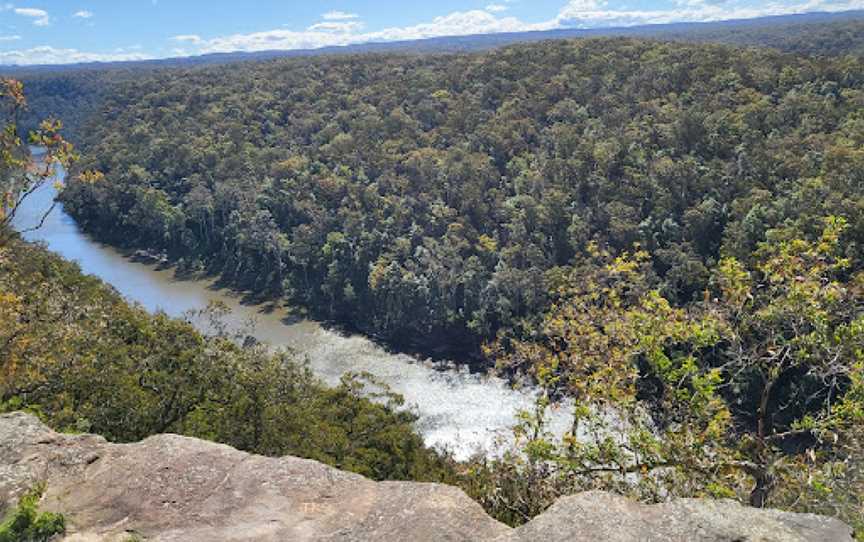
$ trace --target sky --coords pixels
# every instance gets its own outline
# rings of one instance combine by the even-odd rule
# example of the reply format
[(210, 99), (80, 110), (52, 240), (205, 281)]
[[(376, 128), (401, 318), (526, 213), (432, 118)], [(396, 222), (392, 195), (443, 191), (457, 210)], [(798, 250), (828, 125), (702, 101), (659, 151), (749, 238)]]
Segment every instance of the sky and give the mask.
[(141, 60), (221, 52), (316, 48), (325, 46), (426, 38), (430, 37), (570, 28), (595, 28), (676, 22), (711, 21), (810, 12), (864, 9), (864, 0), (438, 0), (431, 2), (416, 0), (350, 0), (330, 1), (284, 0), (65, 0), (0, 0), (0, 65), (55, 64), (97, 61)]

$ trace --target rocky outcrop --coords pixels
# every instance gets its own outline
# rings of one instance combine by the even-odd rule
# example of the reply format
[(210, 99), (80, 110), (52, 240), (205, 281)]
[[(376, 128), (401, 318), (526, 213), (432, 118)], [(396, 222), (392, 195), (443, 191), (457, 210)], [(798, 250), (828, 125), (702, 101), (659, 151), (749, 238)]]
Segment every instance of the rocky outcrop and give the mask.
[(658, 541), (667, 542), (759, 542), (852, 541), (851, 528), (834, 519), (807, 514), (796, 514), (745, 507), (733, 501), (721, 501), (682, 499), (660, 505), (642, 505), (616, 495), (600, 492), (588, 492), (561, 499), (546, 512), (504, 539), (510, 541), (599, 541), (632, 542)]
[(311, 461), (289, 457), (278, 459), (249, 455), (226, 446), (167, 434), (129, 445), (112, 444), (99, 437), (58, 435), (31, 416), (18, 413), (0, 416), (0, 507), (10, 507), (24, 491), (42, 481), (48, 486), (41, 508), (63, 513), (69, 525), (68, 541), (127, 541), (133, 535), (143, 540), (172, 541), (351, 541), (355, 540), (394, 541), (617, 541), (851, 541), (851, 530), (839, 521), (817, 516), (753, 510), (728, 501), (679, 500), (664, 505), (644, 506), (610, 494), (590, 492), (563, 499), (545, 513), (521, 529), (511, 529), (487, 516), (481, 507), (456, 488), (434, 484), (395, 482), (379, 483)]

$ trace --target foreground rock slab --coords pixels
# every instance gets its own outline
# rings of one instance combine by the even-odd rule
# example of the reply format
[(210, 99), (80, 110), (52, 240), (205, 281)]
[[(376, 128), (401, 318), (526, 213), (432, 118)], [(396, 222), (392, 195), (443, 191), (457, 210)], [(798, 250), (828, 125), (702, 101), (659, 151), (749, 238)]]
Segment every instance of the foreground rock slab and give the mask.
[(30, 415), (16, 413), (0, 416), (0, 511), (12, 507), (23, 492), (41, 482), (48, 484), (42, 509), (64, 513), (69, 525), (68, 541), (128, 541), (132, 535), (147, 541), (499, 541), (734, 541), (852, 541), (851, 529), (837, 520), (816, 516), (754, 510), (726, 501), (679, 500), (665, 505), (644, 506), (610, 494), (590, 492), (563, 499), (523, 528), (513, 530), (494, 520), (460, 490), (445, 485), (399, 482), (379, 483), (311, 461), (289, 457), (276, 459), (247, 454), (223, 445), (171, 435), (153, 437), (136, 444), (119, 445), (91, 435), (69, 436), (55, 433)]
[(836, 519), (808, 514), (796, 514), (749, 508), (732, 501), (719, 501), (684, 499), (657, 505), (643, 505), (619, 496), (601, 492), (588, 492), (561, 499), (543, 514), (502, 540), (511, 541), (543, 541), (674, 542), (758, 542), (853, 541), (851, 528)]

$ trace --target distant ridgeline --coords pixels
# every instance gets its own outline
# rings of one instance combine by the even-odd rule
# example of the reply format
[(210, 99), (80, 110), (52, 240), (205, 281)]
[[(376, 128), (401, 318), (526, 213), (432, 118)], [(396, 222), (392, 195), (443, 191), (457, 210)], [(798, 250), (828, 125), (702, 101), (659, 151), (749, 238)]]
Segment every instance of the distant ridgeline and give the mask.
[(112, 86), (79, 136), (87, 167), (102, 170), (110, 180), (97, 186), (71, 185), (64, 198), (68, 210), (90, 231), (112, 242), (166, 251), (185, 265), (217, 272), (240, 287), (289, 298), (329, 318), (392, 341), (429, 350), (444, 346), (464, 354), (501, 332), (530, 335), (568, 277), (582, 273), (588, 251), (596, 244), (619, 252), (638, 246), (650, 252), (655, 287), (679, 305), (701, 298), (720, 254), (746, 259), (772, 228), (789, 225), (809, 234), (820, 229), (823, 215), (845, 216), (852, 225), (844, 241), (855, 266), (860, 265), (864, 201), (859, 190), (862, 94), (864, 64), (859, 56), (812, 59), (763, 50), (615, 38), (518, 45), (482, 54), (447, 56), (329, 56), (224, 65), (186, 70), (152, 70)]
[(31, 130), (39, 120), (52, 116), (64, 119), (67, 138), (76, 139), (79, 131), (94, 112), (111, 84), (134, 79), (144, 70), (167, 68), (188, 68), (246, 61), (260, 61), (278, 58), (341, 54), (383, 53), (414, 54), (479, 52), (514, 44), (566, 39), (619, 36), (701, 43), (715, 43), (745, 46), (771, 47), (781, 51), (798, 54), (835, 56), (864, 54), (864, 11), (850, 11), (839, 13), (815, 13), (707, 23), (680, 23), (605, 29), (569, 29), (548, 31), (443, 37), (418, 40), (331, 47), (311, 50), (269, 51), (250, 53), (220, 53), (191, 57), (132, 62), (89, 63), (59, 66), (0, 67), (0, 76), (11, 76), (26, 81), (31, 108), (21, 124)]

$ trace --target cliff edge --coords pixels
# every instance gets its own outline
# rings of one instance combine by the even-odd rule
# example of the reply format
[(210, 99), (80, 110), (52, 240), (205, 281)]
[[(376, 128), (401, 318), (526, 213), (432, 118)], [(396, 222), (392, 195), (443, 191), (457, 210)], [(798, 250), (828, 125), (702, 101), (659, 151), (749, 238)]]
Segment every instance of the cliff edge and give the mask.
[(57, 434), (29, 414), (15, 413), (0, 416), (0, 512), (10, 509), (24, 492), (43, 481), (47, 487), (40, 509), (63, 513), (68, 523), (67, 541), (266, 541), (470, 541), (474, 542), (571, 541), (852, 541), (851, 529), (838, 520), (817, 516), (747, 508), (730, 501), (678, 500), (660, 505), (642, 505), (614, 495), (592, 491), (559, 500), (551, 509), (519, 529), (512, 529), (492, 519), (459, 489), (443, 485), (405, 482), (373, 482), (361, 476), (336, 470), (317, 462), (290, 457), (272, 458), (251, 455), (220, 444), (171, 435), (159, 435), (134, 444), (112, 444), (97, 436)]

